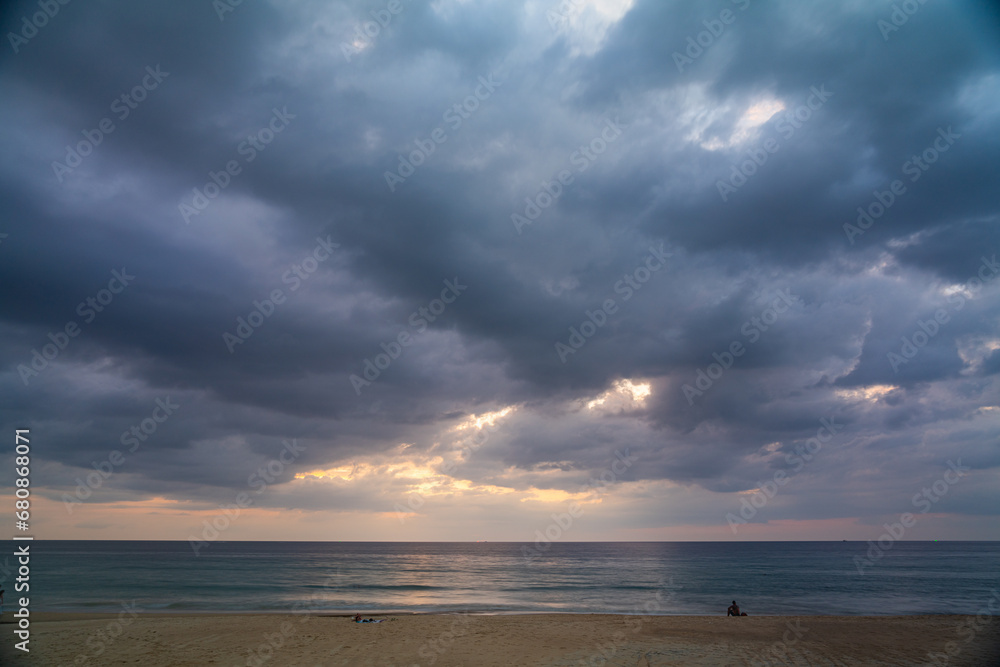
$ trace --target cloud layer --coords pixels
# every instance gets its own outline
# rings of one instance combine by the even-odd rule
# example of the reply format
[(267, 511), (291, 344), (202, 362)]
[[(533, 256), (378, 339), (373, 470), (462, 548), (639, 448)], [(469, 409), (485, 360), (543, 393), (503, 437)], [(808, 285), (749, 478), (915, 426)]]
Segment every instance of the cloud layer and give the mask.
[[(568, 539), (730, 539), (730, 515), (780, 473), (789, 479), (738, 532), (738, 537), (869, 539), (883, 519), (915, 508), (913, 498), (957, 460), (970, 469), (914, 530), (913, 537), (999, 538), (1000, 330), (996, 157), (1000, 152), (1000, 70), (996, 17), (970, 3), (892, 5), (735, 1), (708, 5), (657, 0), (316, 2), (68, 5), (42, 22), (37, 3), (15, 3), (3, 16), (0, 199), (5, 212), (0, 241), (0, 420), (4, 429), (31, 428), (38, 532), (45, 537), (185, 539), (243, 491), (254, 503), (226, 538), (528, 540), (571, 501), (588, 509)], [(610, 466), (626, 450), (637, 462), (619, 475)], [(272, 463), (293, 439), (301, 448), (291, 462)]]

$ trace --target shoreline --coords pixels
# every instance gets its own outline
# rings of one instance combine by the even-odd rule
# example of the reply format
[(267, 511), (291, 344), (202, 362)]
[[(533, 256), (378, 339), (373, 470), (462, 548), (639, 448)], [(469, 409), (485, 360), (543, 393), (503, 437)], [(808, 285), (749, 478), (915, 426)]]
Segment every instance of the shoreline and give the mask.
[(32, 615), (32, 654), (42, 665), (144, 663), (145, 667), (173, 665), (381, 665), (456, 667), (471, 664), (500, 667), (508, 664), (565, 666), (585, 664), (652, 667), (667, 665), (818, 664), (848, 664), (908, 665), (929, 663), (933, 654), (949, 658), (948, 667), (996, 664), (1000, 651), (1000, 617), (963, 615), (861, 616), (691, 616), (540, 613), (501, 615), (467, 613), (364, 614), (387, 621), (376, 624), (356, 624), (345, 614), (237, 613), (83, 613), (41, 612)]
[[(139, 616), (170, 618), (189, 616), (195, 617), (216, 616), (222, 617), (241, 616), (309, 617), (351, 618), (358, 613), (365, 617), (390, 617), (466, 616), (481, 617), (521, 617), (525, 616), (580, 617), (603, 616), (619, 618), (727, 618), (725, 613), (644, 614), (600, 611), (585, 612), (529, 611), (479, 611), (457, 610), (428, 611), (392, 610), (339, 610), (295, 611), (275, 610), (186, 610), (170, 611), (166, 610), (140, 611)], [(876, 619), (899, 618), (976, 618), (976, 613), (949, 613), (919, 612), (914, 613), (858, 614), (770, 614), (758, 613), (741, 618), (861, 618)], [(87, 619), (103, 617), (114, 618), (122, 612), (73, 610), (59, 611), (32, 611), (32, 621), (56, 622), (69, 617)], [(12, 623), (11, 619), (12, 613), (5, 611), (0, 624)], [(1000, 616), (993, 616), (999, 621)]]

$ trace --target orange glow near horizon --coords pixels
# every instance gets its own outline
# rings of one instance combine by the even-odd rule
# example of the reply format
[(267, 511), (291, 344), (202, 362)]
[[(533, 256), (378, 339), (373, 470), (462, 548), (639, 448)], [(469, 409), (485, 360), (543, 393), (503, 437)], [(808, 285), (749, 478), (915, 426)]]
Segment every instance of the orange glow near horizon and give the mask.
[[(470, 533), (493, 541), (525, 541), (533, 528), (550, 520), (552, 511), (565, 512), (570, 497), (559, 495), (523, 498), (539, 490), (517, 491), (504, 489), (505, 496), (482, 496), (473, 504), (461, 495), (428, 497), (426, 504), (409, 509), (405, 497), (381, 499), (362, 509), (280, 509), (252, 506), (242, 510), (230, 527), (219, 534), (218, 540), (467, 541)], [(38, 496), (32, 504), (33, 536), (37, 539), (126, 540), (199, 540), (205, 522), (221, 515), (219, 507), (194, 506), (194, 502), (157, 497), (138, 501), (117, 501), (113, 503), (81, 503), (70, 514), (61, 501)], [(776, 520), (738, 525), (735, 535), (721, 517), (732, 498), (722, 498), (718, 508), (720, 521), (704, 525), (686, 523), (654, 527), (628, 528), (619, 519), (623, 497), (610, 490), (587, 505), (586, 520), (576, 524), (574, 541), (736, 541), (837, 540), (862, 541), (879, 538), (882, 518), (872, 524), (855, 517), (815, 520)], [(906, 540), (957, 539), (973, 530), (986, 536), (996, 534), (988, 520), (943, 513), (928, 513), (905, 535)], [(489, 506), (512, 518), (483, 522), (482, 511)], [(719, 502), (718, 493), (703, 496), (705, 502)], [(13, 496), (5, 496), (0, 502), (13, 503)]]

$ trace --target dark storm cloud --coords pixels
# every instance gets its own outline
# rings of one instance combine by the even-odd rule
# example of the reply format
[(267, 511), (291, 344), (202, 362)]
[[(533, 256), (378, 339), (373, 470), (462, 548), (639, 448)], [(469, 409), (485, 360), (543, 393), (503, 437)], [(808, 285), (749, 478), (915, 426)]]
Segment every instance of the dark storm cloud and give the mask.
[[(981, 128), (978, 105), (959, 103), (996, 65), (996, 54), (987, 51), (986, 35), (970, 35), (968, 22), (976, 20), (979, 9), (956, 10), (955, 6), (926, 6), (886, 43), (876, 24), (889, 16), (890, 7), (787, 3), (779, 7), (749, 4), (744, 12), (734, 7), (737, 20), (684, 71), (665, 66), (671, 52), (685, 52), (686, 38), (706, 29), (701, 21), (718, 19), (718, 10), (677, 8), (677, 3), (641, 3), (623, 19), (597, 60), (602, 66), (589, 71), (592, 89), (606, 90), (603, 99), (643, 90), (702, 84), (716, 103), (766, 92), (788, 99), (790, 109), (804, 102), (813, 86), (824, 85), (833, 95), (796, 135), (784, 142), (770, 169), (762, 170), (734, 198), (736, 206), (721, 202), (714, 186), (717, 178), (725, 178), (735, 157), (721, 156), (705, 165), (692, 185), (700, 190), (693, 199), (665, 202), (654, 226), (688, 245), (712, 249), (724, 244), (757, 246), (794, 261), (826, 254), (857, 205), (867, 204), (873, 187), (885, 188), (899, 173), (902, 163), (934, 140), (938, 126)], [(986, 184), (997, 140), (973, 129), (975, 137), (959, 146), (964, 157), (914, 186), (867, 240), (914, 231), (944, 221), (993, 214), (994, 201)]]
[[(914, 447), (928, 429), (944, 434), (929, 457), (893, 470), (902, 486), (954, 453), (996, 474), (997, 415), (980, 409), (997, 404), (998, 279), (969, 284), (999, 251), (995, 179), (1000, 95), (995, 27), (972, 4), (926, 4), (886, 40), (879, 27), (892, 7), (831, 3), (637, 2), (599, 38), (548, 27), (544, 3), (410, 2), (359, 49), (355, 30), (384, 6), (374, 3), (243, 3), (220, 18), (209, 2), (70, 4), (0, 64), (5, 97), (0, 116), (5, 145), (0, 196), (6, 213), (0, 250), (3, 420), (9, 429), (27, 422), (47, 441), (45, 483), (56, 497), (169, 394), (184, 406), (133, 456), (107, 498), (224, 498), (290, 437), (308, 443), (302, 469), (386, 453), (406, 441), (425, 454), (443, 446), (441, 433), (466, 415), (515, 404), (522, 408), (461, 473), (478, 483), (499, 484), (509, 466), (530, 476), (510, 484), (561, 485), (538, 471), (555, 467), (583, 475), (599, 471), (614, 448), (630, 446), (645, 458), (630, 478), (693, 483), (721, 493), (751, 488), (816, 431), (821, 418), (839, 418), (845, 430), (807, 474), (838, 481), (861, 459), (894, 469), (871, 452)], [(599, 414), (581, 406), (621, 378), (648, 379), (653, 395), (639, 407)], [(610, 298), (618, 308), (564, 363), (555, 349)], [(132, 282), (87, 323), (77, 306), (104, 289), (115, 270), (135, 274)], [(106, 117), (116, 126), (75, 168), (52, 168)], [(680, 69), (675, 57), (727, 8), (736, 19)], [(402, 331), (414, 338), (368, 386), (351, 383)], [(22, 370), (72, 320), (82, 329), (36, 376)], [(243, 343), (224, 342), (278, 288), (285, 297)], [(468, 286), (443, 313), (419, 327), (413, 317), (440, 296), (446, 279)], [(574, 177), (530, 224), (513, 224), (563, 170)], [(143, 83), (151, 67), (167, 72), (124, 117), (114, 101)], [(623, 284), (659, 248), (671, 257), (627, 297)], [(358, 506), (358, 496), (327, 490), (295, 501), (309, 507)], [(745, 350), (706, 390), (696, 382), (737, 341)], [(294, 288), (292, 278), (322, 240), (339, 246)], [(430, 144), (435, 149), (393, 190), (384, 176)], [(778, 148), (740, 184), (731, 175), (771, 140)], [(20, 2), (3, 15), (3, 33), (16, 32), (36, 5)], [(246, 138), (267, 128), (276, 114), (287, 120), (251, 158)], [(844, 230), (881, 198), (883, 211), (861, 230)], [(820, 517), (819, 503), (804, 503), (795, 518)], [(221, 193), (197, 209), (215, 174)], [(940, 309), (949, 317), (930, 336), (925, 327)], [(595, 145), (611, 122), (621, 133)], [(906, 190), (885, 203), (897, 178)], [(782, 293), (787, 309), (767, 315)]]

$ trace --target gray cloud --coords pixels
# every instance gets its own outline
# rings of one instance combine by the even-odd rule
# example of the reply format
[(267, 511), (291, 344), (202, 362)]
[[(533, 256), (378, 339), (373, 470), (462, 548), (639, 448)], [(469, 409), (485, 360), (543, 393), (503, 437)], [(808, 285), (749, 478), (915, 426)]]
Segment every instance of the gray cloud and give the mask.
[[(877, 24), (892, 8), (851, 3), (690, 3), (638, 0), (596, 34), (582, 21), (551, 29), (544, 2), (404, 2), (402, 11), (348, 59), (343, 46), (379, 3), (243, 3), (220, 20), (209, 2), (68, 4), (35, 36), (0, 56), (2, 169), (0, 247), (0, 421), (7, 430), (28, 424), (44, 445), (36, 472), (39, 492), (57, 500), (168, 394), (183, 405), (98, 493), (107, 500), (166, 498), (222, 503), (290, 437), (309, 444), (296, 471), (408, 456), (438, 467), (455, 447), (453, 428), (469, 416), (517, 405), (490, 444), (472, 453), (455, 475), (474, 484), (571, 491), (625, 446), (642, 456), (628, 479), (725, 494), (754, 488), (815, 432), (820, 418), (838, 418), (845, 428), (775, 508), (791, 519), (881, 516), (950, 458), (963, 457), (980, 478), (957, 489), (950, 511), (975, 517), (994, 506), (998, 460), (999, 284), (991, 272), (1000, 240), (995, 172), (1000, 111), (996, 20), (972, 3), (927, 4), (885, 40)], [(268, 503), (312, 510), (391, 506), (407, 485), (373, 477), (349, 487), (289, 484), (290, 470)], [(623, 377), (650, 383), (650, 397), (611, 409), (586, 407)], [(276, 289), (285, 298), (231, 354), (222, 338)], [(619, 308), (563, 363), (555, 348), (610, 298)], [(728, 7), (736, 19), (680, 72), (674, 57)], [(520, 234), (512, 221), (563, 169), (574, 177)], [(123, 268), (136, 277), (91, 320), (78, 309)], [(351, 383), (403, 331), (413, 340), (359, 393)], [(385, 181), (439, 127), (446, 137), (393, 192)], [(181, 212), (231, 160), (240, 169), (189, 223)], [(629, 293), (621, 283), (660, 245), (673, 253), (665, 267)], [(411, 316), (440, 296), (444, 280), (459, 280), (468, 290), (420, 327)], [(170, 73), (122, 118), (114, 101), (141, 84), (149, 66)], [(718, 186), (770, 142), (778, 148), (723, 200)], [(115, 127), (69, 172), (53, 169), (94, 132), (107, 117)], [(898, 179), (906, 186), (861, 234), (844, 233)], [(276, 108), (294, 117), (250, 158), (246, 140), (268, 126)], [(705, 389), (695, 383), (737, 341), (746, 350)], [(340, 245), (292, 290), (319, 237)], [(652, 492), (633, 506), (635, 521), (652, 528), (663, 497)], [(72, 320), (81, 330), (50, 360), (31, 362)], [(4, 10), (4, 33), (17, 32), (36, 6), (24, 1)], [(922, 168), (913, 164), (948, 127), (958, 137)], [(784, 290), (793, 302), (769, 324), (767, 310)], [(596, 142), (609, 120), (624, 128), (616, 140)], [(481, 76), (501, 82), (489, 96), (475, 98)], [(709, 525), (719, 517), (689, 510), (684, 520)], [(940, 310), (948, 316), (930, 336), (926, 328)]]

